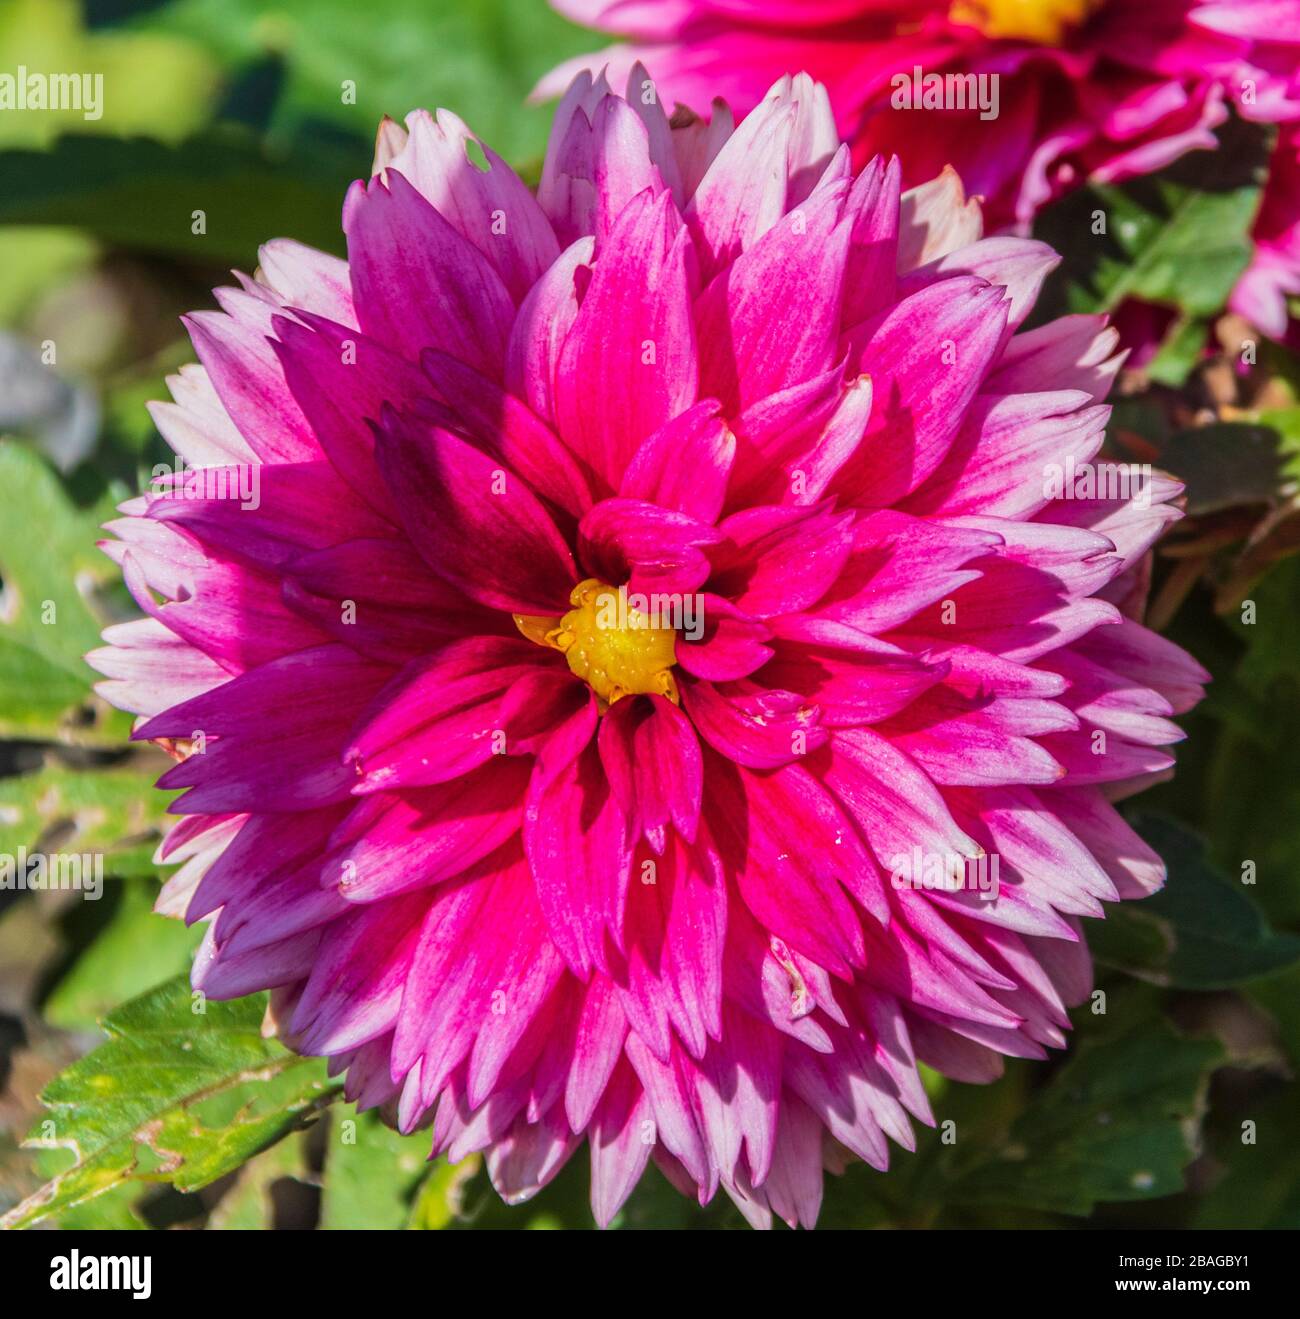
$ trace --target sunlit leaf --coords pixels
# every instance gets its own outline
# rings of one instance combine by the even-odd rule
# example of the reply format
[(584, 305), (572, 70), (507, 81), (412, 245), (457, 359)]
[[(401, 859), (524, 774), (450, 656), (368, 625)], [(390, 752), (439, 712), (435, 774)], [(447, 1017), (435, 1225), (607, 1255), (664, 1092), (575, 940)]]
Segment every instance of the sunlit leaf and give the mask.
[(169, 1182), (182, 1191), (195, 1191), (234, 1169), (302, 1124), (334, 1093), (320, 1060), (298, 1058), (260, 1033), (266, 998), (264, 994), (226, 1003), (193, 1001), (187, 982), (179, 977), (116, 1009), (104, 1023), (109, 1040), (62, 1073), (41, 1094), (50, 1115), (36, 1127), (29, 1143), (36, 1147), (69, 1149), (73, 1162), (42, 1189), (0, 1219), (2, 1226), (23, 1228), (132, 1180)]

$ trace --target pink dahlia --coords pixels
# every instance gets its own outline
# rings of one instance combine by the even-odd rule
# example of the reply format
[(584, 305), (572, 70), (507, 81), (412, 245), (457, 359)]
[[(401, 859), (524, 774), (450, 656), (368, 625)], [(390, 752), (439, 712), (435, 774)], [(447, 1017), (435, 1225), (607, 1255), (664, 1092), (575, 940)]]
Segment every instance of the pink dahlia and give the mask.
[(536, 196), (452, 114), (418, 112), (381, 130), (375, 178), (354, 184), (344, 205), (347, 263), (280, 239), (262, 248), (260, 272), (187, 321), (201, 364), (183, 369), (154, 415), (184, 470), (125, 508), (107, 547), (147, 617), (107, 630), (102, 690), (179, 758), (159, 785), (178, 790), (162, 909), (209, 923), (193, 983), (214, 998), (271, 988), (273, 1021), (292, 1048), (327, 1057), (361, 1107), (388, 1106), (404, 1131), (431, 1122), (434, 1151), (455, 1160), (478, 1150), (507, 1200), (531, 1196), (587, 1141), (595, 1218), (610, 1221), (652, 1158), (673, 1183), (707, 1201), (721, 1185), (753, 1222), (816, 1220), (824, 1172), (855, 1156), (878, 1168), (932, 1115), (916, 1064), (976, 1083), (1064, 1041), (1067, 1011), (1090, 987), (1080, 918), (1159, 887), (1163, 868), (1110, 802), (1170, 769), (1175, 715), (1198, 700), (1204, 671), (1138, 622), (1144, 552), (1171, 517), (1176, 485), (1156, 475), (1125, 493), (1097, 454), (1117, 359), (1102, 320), (1081, 315), (1018, 332), (1054, 254), (1036, 241), (980, 238), (980, 216), (949, 175), (900, 196), (898, 164), (874, 160), (856, 177), (817, 87), (786, 78), (742, 124), (667, 121), (638, 74), (627, 99), (582, 76), (563, 98)]

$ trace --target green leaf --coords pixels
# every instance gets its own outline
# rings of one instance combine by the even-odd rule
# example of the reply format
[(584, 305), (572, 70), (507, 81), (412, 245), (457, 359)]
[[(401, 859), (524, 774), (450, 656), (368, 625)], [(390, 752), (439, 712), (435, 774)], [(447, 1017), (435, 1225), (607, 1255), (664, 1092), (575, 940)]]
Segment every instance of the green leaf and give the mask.
[(1202, 841), (1177, 821), (1153, 815), (1138, 815), (1133, 822), (1138, 832), (1165, 860), (1169, 875), (1164, 889), (1146, 899), (1109, 908), (1106, 920), (1089, 924), (1088, 941), (1097, 959), (1157, 985), (1203, 990), (1228, 988), (1300, 961), (1300, 937), (1273, 931), (1242, 885), (1219, 872), (1207, 859)]
[[(1252, 984), (1246, 991), (1248, 997), (1272, 1017), (1277, 1036), (1294, 1074), (1300, 1071), (1300, 979), (1300, 965), (1277, 975)], [(1300, 1142), (1294, 1147), (1300, 1155)]]
[[(1248, 859), (1257, 867), (1257, 884), (1252, 894), (1276, 925), (1300, 923), (1300, 831), (1294, 824), (1300, 817), (1300, 670), (1296, 657), (1300, 652), (1300, 557), (1293, 556), (1274, 565), (1252, 589), (1247, 602), (1253, 622), (1243, 622), (1241, 610), (1224, 618), (1244, 649), (1228, 682), (1212, 684), (1211, 694), (1222, 686), (1223, 705), (1243, 714), (1221, 731), (1210, 767), (1201, 816), (1217, 862), (1233, 873)], [(1223, 663), (1210, 666), (1216, 674), (1223, 670)]]
[(1253, 414), (1253, 419), (1259, 424), (1275, 431), (1280, 438), (1279, 451), (1282, 457), (1284, 478), (1293, 484), (1300, 482), (1300, 405), (1263, 409)]
[(429, 1139), (427, 1135), (403, 1136), (383, 1123), (375, 1110), (360, 1114), (336, 1113), (331, 1126), (327, 1151), (320, 1226), (325, 1229), (396, 1229), (405, 1226), (411, 1213), (411, 1199), (428, 1167)]
[[(0, 441), (0, 486), (9, 505), (22, 509), (29, 535), (6, 535), (0, 545), (0, 573), (5, 583), (5, 634), (78, 677), (86, 674), (79, 660), (84, 651), (98, 644), (100, 626), (88, 606), (76, 578), (79, 571), (109, 577), (114, 567), (95, 547), (99, 524), (109, 512), (108, 506), (87, 513), (73, 508), (55, 474), (35, 452), (8, 441)], [(48, 600), (54, 610), (42, 609)]]
[(1126, 186), (1093, 185), (1107, 213), (1107, 228), (1121, 255), (1103, 257), (1092, 275), (1098, 310), (1113, 311), (1128, 297), (1177, 308), (1190, 316), (1210, 316), (1219, 313), (1254, 252), (1250, 234), (1261, 191), (1255, 182), (1216, 191), (1202, 191), (1164, 178), (1136, 181)]
[(0, 7), (0, 50), (5, 52), (4, 70), (9, 73), (20, 60), (31, 69), (85, 72), (103, 76), (103, 91), (96, 118), (87, 119), (83, 109), (9, 110), (0, 115), (0, 144), (39, 145), (68, 130), (96, 133), (146, 133), (166, 139), (185, 135), (205, 116), (217, 89), (219, 71), (210, 54), (197, 43), (164, 34), (85, 31), (80, 0), (6, 0)]
[(1155, 355), (1146, 365), (1145, 372), (1149, 380), (1175, 388), (1181, 387), (1201, 360), (1207, 340), (1209, 327), (1206, 320), (1188, 316), (1180, 316), (1167, 331)]
[(91, 1200), (84, 1201), (57, 1215), (57, 1223), (60, 1230), (112, 1231), (127, 1230), (146, 1230), (148, 1225), (136, 1210), (142, 1193), (140, 1185), (135, 1183), (125, 1183)]
[(1014, 1123), (1005, 1142), (962, 1172), (945, 1190), (945, 1202), (970, 1205), (1007, 1205), (1086, 1216), (1097, 1203), (1150, 1199), (1182, 1190), (1182, 1170), (1199, 1151), (1199, 1128), (1210, 1072), (1222, 1059), (1221, 1047), (1216, 1042), (1184, 1038), (1162, 1021), (1147, 1021), (1121, 1034), (1085, 1042)]
[(1095, 184), (1080, 188), (1044, 211), (1035, 222), (1034, 235), (1051, 243), (1066, 258), (1045, 290), (1033, 317), (1039, 322), (1064, 313), (1113, 311), (1131, 297), (1181, 313), (1155, 367), (1159, 376), (1177, 376), (1188, 363), (1194, 322), (1219, 315), (1253, 252), (1252, 228), (1267, 171), (1272, 131), (1264, 126), (1234, 121), (1220, 129), (1221, 148), (1212, 153), (1194, 152), (1158, 173), (1116, 185)]
[(1240, 614), (1233, 619), (1234, 632), (1248, 645), (1248, 650), (1237, 671), (1239, 680), (1262, 698), (1277, 699), (1279, 683), (1286, 683), (1291, 692), (1295, 691), (1300, 670), (1300, 610), (1295, 606), (1300, 597), (1300, 558), (1292, 557), (1279, 564), (1252, 592), (1254, 622), (1240, 622)]
[(81, 680), (47, 659), (25, 644), (10, 638), (0, 628), (0, 736), (15, 738), (38, 738), (59, 736), (64, 728), (68, 711), (87, 698), (89, 674)]
[(29, 1144), (38, 1148), (70, 1149), (73, 1163), (1, 1220), (0, 1227), (25, 1227), (133, 1180), (169, 1182), (182, 1191), (194, 1191), (230, 1172), (301, 1125), (334, 1096), (321, 1060), (299, 1058), (261, 1034), (265, 994), (225, 1003), (195, 1001), (184, 978), (175, 978), (114, 1011), (104, 1023), (109, 1040), (60, 1074), (41, 1095), (51, 1115), (37, 1126)]

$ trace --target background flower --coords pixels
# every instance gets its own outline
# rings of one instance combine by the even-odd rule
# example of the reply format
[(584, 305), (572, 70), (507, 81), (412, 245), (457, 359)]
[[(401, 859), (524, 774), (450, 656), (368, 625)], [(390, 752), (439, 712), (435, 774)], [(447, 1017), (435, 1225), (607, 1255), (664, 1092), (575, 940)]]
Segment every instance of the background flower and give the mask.
[[(969, 192), (980, 195), (991, 226), (1027, 225), (1042, 206), (1088, 179), (1108, 184), (1157, 171), (1190, 150), (1214, 148), (1230, 107), (1246, 119), (1267, 123), (1300, 119), (1300, 5), (1293, 0), (1239, 0), (1235, 3), (1165, 0), (1134, 4), (1087, 0), (959, 0), (855, 0), (771, 3), (766, 0), (685, 0), (661, 5), (620, 0), (552, 0), (574, 20), (633, 38), (631, 43), (567, 62), (539, 85), (538, 93), (555, 95), (578, 67), (608, 67), (618, 79), (635, 59), (645, 62), (665, 97), (703, 113), (717, 95), (742, 112), (757, 102), (772, 79), (792, 67), (805, 68), (827, 85), (839, 131), (862, 162), (878, 151), (899, 153), (906, 184), (916, 184), (953, 164)], [(1279, 240), (1279, 210), (1294, 218), (1294, 144), (1285, 134), (1272, 164), (1273, 190), (1282, 195), (1272, 216), (1262, 214), (1256, 234), (1261, 250), (1233, 305), (1257, 313), (1259, 328), (1280, 337), (1285, 325), (1284, 291), (1294, 294), (1300, 275), (1293, 245)], [(976, 108), (929, 108), (895, 97), (896, 77), (912, 78), (914, 68), (924, 74), (976, 73), (1000, 79), (996, 119)]]

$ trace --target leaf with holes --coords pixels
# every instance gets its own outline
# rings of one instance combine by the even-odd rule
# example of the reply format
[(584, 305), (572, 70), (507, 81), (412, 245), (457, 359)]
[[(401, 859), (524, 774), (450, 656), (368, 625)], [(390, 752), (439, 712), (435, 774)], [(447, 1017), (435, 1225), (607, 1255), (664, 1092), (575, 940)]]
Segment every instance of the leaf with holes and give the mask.
[(226, 1003), (194, 1001), (185, 979), (177, 978), (120, 1007), (104, 1021), (109, 1040), (60, 1074), (41, 1094), (50, 1115), (38, 1124), (29, 1145), (70, 1150), (74, 1159), (52, 1181), (0, 1219), (0, 1227), (26, 1227), (130, 1181), (167, 1182), (182, 1191), (195, 1191), (231, 1171), (306, 1122), (337, 1094), (320, 1060), (299, 1058), (261, 1034), (265, 994)]

